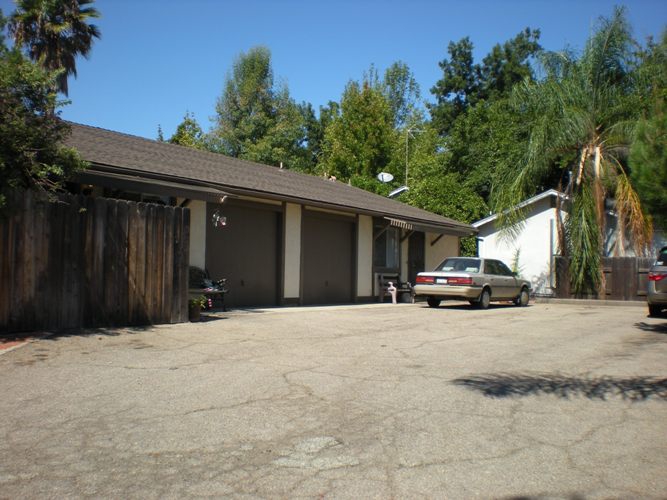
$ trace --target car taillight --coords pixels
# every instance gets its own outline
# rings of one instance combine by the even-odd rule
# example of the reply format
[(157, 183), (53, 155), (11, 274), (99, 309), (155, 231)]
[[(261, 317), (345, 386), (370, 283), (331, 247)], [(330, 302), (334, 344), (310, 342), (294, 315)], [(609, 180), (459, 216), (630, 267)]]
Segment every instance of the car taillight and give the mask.
[(452, 277), (447, 279), (448, 284), (455, 285), (472, 285), (473, 281), (474, 280), (470, 277)]
[(430, 276), (417, 276), (416, 279), (416, 284), (433, 284), (434, 282), (434, 277)]
[(652, 272), (648, 272), (648, 279), (651, 281), (660, 281), (666, 278), (667, 278), (667, 273)]

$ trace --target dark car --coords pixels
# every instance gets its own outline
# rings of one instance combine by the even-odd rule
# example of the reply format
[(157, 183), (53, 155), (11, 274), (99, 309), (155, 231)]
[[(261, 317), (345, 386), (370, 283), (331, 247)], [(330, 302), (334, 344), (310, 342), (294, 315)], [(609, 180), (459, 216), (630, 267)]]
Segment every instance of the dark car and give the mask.
[(647, 300), (650, 316), (657, 316), (661, 315), (662, 311), (667, 308), (667, 247), (663, 247), (660, 251), (657, 260), (651, 268), (648, 275), (648, 287)]
[(426, 297), (429, 307), (439, 307), (441, 300), (467, 300), (475, 307), (486, 309), (491, 301), (512, 301), (519, 306), (525, 306), (529, 303), (530, 282), (520, 278), (501, 261), (493, 259), (466, 257), (448, 257), (434, 271), (418, 273), (414, 290), (416, 297)]

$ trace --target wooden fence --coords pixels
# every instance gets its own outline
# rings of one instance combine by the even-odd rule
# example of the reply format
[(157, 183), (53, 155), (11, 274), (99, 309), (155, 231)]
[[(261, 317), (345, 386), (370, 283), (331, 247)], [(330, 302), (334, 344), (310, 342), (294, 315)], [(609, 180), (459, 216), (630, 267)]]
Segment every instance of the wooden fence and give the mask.
[[(584, 298), (597, 298), (611, 300), (640, 301), (646, 301), (648, 278), (648, 272), (655, 259), (631, 257), (604, 257), (602, 262), (605, 279), (605, 297), (594, 297), (593, 293), (584, 296)], [(560, 298), (574, 298), (575, 296), (570, 290), (568, 267), (568, 261), (561, 257), (556, 257), (556, 275), (557, 279), (556, 296)]]
[(56, 202), (44, 201), (30, 191), (16, 196), (13, 204), (16, 208), (9, 217), (0, 221), (0, 332), (56, 330), (84, 327), (117, 326), (183, 322), (188, 320), (187, 304), (189, 247), (189, 209), (100, 198), (64, 195)]

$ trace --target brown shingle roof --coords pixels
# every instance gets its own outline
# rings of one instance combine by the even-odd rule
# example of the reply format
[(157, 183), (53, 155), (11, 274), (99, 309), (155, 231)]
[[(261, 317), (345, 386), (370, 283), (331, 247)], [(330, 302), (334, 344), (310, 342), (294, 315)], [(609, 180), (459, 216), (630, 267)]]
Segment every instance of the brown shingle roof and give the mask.
[(77, 149), (85, 160), (91, 163), (90, 171), (108, 171), (182, 183), (188, 185), (211, 186), (233, 194), (296, 202), (350, 212), (403, 219), (415, 225), (442, 232), (470, 234), (477, 232), (472, 226), (444, 217), (338, 182), (334, 182), (318, 177), (207, 152), (74, 123), (70, 123), (73, 133), (66, 141), (68, 145)]

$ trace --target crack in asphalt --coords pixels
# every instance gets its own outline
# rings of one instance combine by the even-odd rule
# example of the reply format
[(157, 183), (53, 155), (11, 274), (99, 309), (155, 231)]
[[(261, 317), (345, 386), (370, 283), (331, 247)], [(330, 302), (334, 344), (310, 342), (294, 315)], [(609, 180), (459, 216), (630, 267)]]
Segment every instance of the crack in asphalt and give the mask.
[[(645, 380), (665, 372), (666, 343), (637, 344), (628, 340), (642, 322), (638, 336), (652, 339), (651, 321), (609, 309), (569, 318), (556, 308), (529, 307), (515, 317), (514, 309), (500, 308), (482, 312), (442, 308), (436, 311), (411, 306), (364, 311), (306, 313), (306, 321), (297, 314), (242, 315), (202, 325), (158, 328), (106, 337), (62, 337), (56, 342), (44, 340), (0, 357), (0, 390), (4, 396), (0, 412), (0, 496), (23, 497), (95, 496), (157, 498), (203, 496), (318, 498), (327, 496), (363, 498), (569, 496), (659, 498), (667, 488), (662, 472), (667, 468), (666, 405), (650, 397), (638, 404), (614, 396), (601, 401), (584, 397), (561, 399), (537, 391), (529, 397), (491, 398), (450, 382), (473, 373), (550, 373), (585, 380)], [(543, 327), (544, 323), (563, 327), (558, 335)]]

